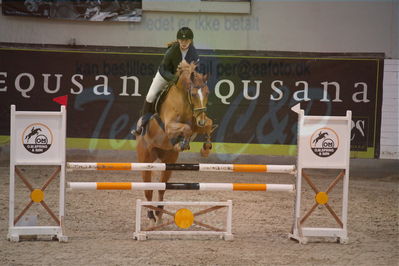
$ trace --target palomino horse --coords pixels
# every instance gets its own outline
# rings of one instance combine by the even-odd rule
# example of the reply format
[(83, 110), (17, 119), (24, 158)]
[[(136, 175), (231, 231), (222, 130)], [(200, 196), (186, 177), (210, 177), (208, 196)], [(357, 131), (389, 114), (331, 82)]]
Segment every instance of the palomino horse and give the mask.
[[(208, 77), (195, 71), (196, 65), (193, 63), (190, 64), (183, 60), (179, 66), (176, 73), (179, 77), (177, 84), (171, 86), (159, 111), (148, 123), (141, 136), (137, 136), (137, 157), (139, 162), (151, 163), (158, 160), (164, 163), (175, 163), (178, 158), (179, 152), (190, 149), (189, 140), (197, 134), (202, 134), (206, 136), (206, 141), (203, 145), (201, 152), (201, 156), (208, 156), (212, 147), (210, 139), (214, 122), (205, 115), (209, 91), (206, 82)], [(155, 222), (161, 223), (162, 211), (156, 211), (154, 216), (153, 211), (148, 211), (148, 217)], [(160, 182), (167, 182), (171, 176), (171, 170), (161, 172), (161, 178)], [(151, 182), (151, 171), (142, 171), (142, 177), (144, 182)], [(145, 196), (147, 201), (151, 201), (153, 196), (153, 191), (145, 191)], [(163, 201), (165, 191), (158, 191), (158, 200)], [(158, 206), (161, 210), (164, 206)]]

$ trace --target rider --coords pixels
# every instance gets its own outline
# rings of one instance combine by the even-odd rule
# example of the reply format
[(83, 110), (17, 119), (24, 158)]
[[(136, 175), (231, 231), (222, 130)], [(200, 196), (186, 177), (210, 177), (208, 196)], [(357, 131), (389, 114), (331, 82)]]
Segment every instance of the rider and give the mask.
[(190, 63), (199, 61), (198, 55), (196, 49), (193, 44), (193, 31), (187, 27), (181, 27), (177, 33), (177, 40), (168, 44), (168, 48), (163, 58), (147, 94), (141, 114), (142, 115), (138, 121), (136, 129), (132, 131), (133, 134), (140, 135), (145, 125), (155, 111), (155, 101), (160, 91), (164, 89), (168, 84), (177, 82), (178, 78), (175, 74), (180, 61), (185, 60)]

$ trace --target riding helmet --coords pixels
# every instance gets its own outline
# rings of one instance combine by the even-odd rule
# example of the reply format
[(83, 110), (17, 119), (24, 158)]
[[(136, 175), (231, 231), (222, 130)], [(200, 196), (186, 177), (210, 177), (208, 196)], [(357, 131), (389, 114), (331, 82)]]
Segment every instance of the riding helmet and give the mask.
[(183, 27), (179, 29), (177, 33), (177, 39), (193, 39), (194, 35), (193, 36), (193, 31), (188, 27)]

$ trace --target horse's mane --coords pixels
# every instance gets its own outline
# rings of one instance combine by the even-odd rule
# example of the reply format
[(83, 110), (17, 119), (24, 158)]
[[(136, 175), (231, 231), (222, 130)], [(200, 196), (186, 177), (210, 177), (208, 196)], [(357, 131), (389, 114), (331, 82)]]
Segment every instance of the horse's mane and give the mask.
[(192, 62), (193, 63), (188, 63), (187, 61), (183, 60), (178, 66), (176, 74), (179, 76), (183, 74), (190, 74), (195, 71), (195, 70), (197, 66), (196, 64)]

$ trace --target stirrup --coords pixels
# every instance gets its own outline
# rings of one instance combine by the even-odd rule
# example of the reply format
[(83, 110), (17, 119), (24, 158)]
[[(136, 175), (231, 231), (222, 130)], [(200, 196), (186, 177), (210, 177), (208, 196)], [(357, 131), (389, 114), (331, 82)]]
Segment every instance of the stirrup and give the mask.
[(141, 135), (141, 134), (143, 130), (143, 128), (141, 127), (139, 128), (133, 129), (130, 133), (133, 135), (137, 136)]
[(144, 128), (150, 119), (152, 117), (153, 113), (149, 112), (140, 117), (136, 125), (136, 129), (133, 129), (131, 132), (132, 135), (138, 136), (142, 134), (144, 130)]
[(141, 116), (138, 120), (136, 126), (136, 128), (131, 131), (131, 134), (137, 136), (141, 135), (141, 134), (143, 130), (143, 116)]

